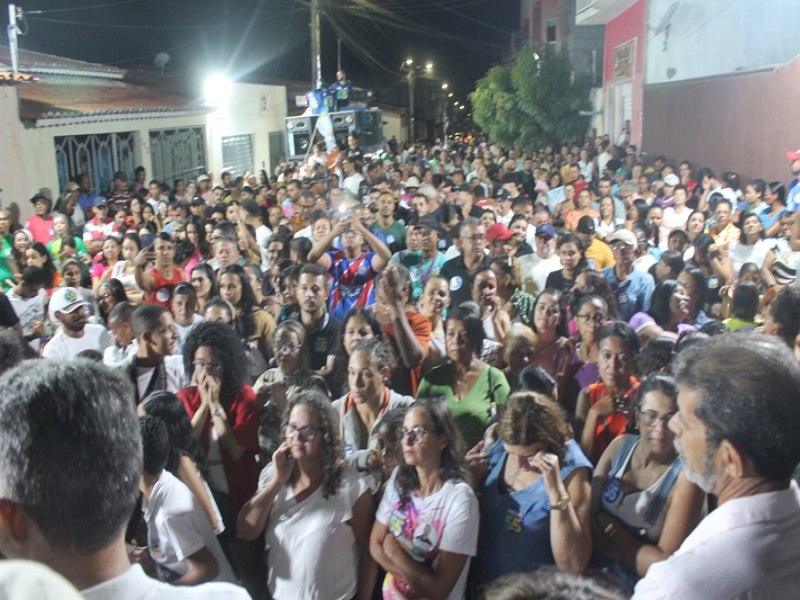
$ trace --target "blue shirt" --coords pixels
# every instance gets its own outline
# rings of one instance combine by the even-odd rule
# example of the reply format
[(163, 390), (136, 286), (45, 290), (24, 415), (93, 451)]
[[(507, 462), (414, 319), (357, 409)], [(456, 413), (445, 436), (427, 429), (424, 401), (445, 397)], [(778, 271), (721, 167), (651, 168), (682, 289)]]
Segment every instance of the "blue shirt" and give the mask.
[(651, 275), (634, 269), (624, 281), (620, 282), (617, 278), (615, 267), (610, 267), (603, 270), (604, 275), (609, 283), (617, 299), (619, 316), (622, 321), (629, 322), (632, 316), (639, 312), (645, 312), (649, 310), (652, 296), (655, 285)]
[[(488, 584), (505, 574), (532, 571), (542, 566), (552, 566), (556, 563), (551, 548), (550, 533), (550, 501), (543, 481), (541, 477), (522, 490), (501, 490), (504, 485), (502, 478), (508, 455), (500, 440), (489, 451), (489, 472), (481, 490), (480, 505), (480, 535), (476, 560), (481, 584)], [(575, 441), (570, 439), (567, 443), (560, 470), (561, 477), (564, 481), (575, 469), (586, 468), (591, 474), (592, 466)]]

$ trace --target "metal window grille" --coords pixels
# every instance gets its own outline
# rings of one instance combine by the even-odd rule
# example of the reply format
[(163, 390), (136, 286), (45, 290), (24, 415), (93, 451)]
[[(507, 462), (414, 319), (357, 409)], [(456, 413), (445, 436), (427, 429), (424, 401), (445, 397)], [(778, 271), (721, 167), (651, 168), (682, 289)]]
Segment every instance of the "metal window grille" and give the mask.
[(205, 133), (203, 127), (193, 127), (189, 128), (149, 131), (152, 164), (153, 178), (171, 185), (177, 179), (192, 180), (206, 171)]
[(222, 157), (224, 169), (231, 172), (234, 177), (244, 175), (244, 173), (253, 169), (253, 159), (252, 136), (248, 135), (227, 136), (222, 138)]
[(73, 180), (83, 173), (88, 173), (92, 187), (96, 191), (102, 193), (109, 191), (115, 171), (122, 170), (132, 177), (139, 161), (135, 139), (135, 132), (116, 133), (55, 137), (55, 153), (60, 189), (65, 189), (68, 181)]

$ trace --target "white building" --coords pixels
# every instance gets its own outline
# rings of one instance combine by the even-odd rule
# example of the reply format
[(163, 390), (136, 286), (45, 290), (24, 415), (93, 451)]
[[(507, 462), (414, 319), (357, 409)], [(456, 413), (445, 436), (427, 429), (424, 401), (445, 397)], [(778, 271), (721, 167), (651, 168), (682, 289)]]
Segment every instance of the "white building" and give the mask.
[[(216, 178), (224, 169), (241, 176), (247, 170), (271, 169), (285, 153), (284, 122), (287, 113), (286, 88), (282, 86), (215, 81), (211, 105), (199, 90), (202, 86), (107, 66), (21, 50), (19, 58), (20, 73), (34, 75), (35, 81), (19, 82), (0, 79), (0, 206), (19, 205), (23, 218), (32, 211), (28, 200), (39, 188), (50, 188), (55, 199), (71, 179), (86, 171), (96, 190), (106, 190), (116, 170), (126, 171), (132, 180), (136, 166), (144, 166), (149, 178), (171, 183), (176, 179), (191, 179), (209, 170)], [(0, 72), (10, 70), (9, 48), (0, 46)]]

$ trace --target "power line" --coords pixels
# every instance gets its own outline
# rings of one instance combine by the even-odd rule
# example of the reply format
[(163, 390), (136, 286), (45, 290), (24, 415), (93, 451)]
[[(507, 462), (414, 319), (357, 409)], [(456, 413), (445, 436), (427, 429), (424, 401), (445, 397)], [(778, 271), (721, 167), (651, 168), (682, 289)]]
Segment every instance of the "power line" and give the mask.
[(124, 5), (140, 2), (142, 0), (121, 0), (117, 2), (107, 3), (94, 5), (55, 9), (24, 11), (25, 14), (30, 15), (35, 15), (57, 13), (93, 9), (112, 7), (118, 7)]

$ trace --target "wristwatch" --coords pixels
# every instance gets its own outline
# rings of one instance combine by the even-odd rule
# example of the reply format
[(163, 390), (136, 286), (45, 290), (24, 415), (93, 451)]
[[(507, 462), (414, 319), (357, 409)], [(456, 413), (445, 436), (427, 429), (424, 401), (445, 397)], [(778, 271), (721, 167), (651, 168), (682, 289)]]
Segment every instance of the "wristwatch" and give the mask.
[(216, 407), (212, 412), (212, 416), (215, 417), (221, 417), (225, 416), (225, 412), (223, 408), (221, 407)]
[(570, 495), (568, 493), (558, 499), (558, 501), (555, 504), (551, 504), (550, 510), (562, 512), (567, 510), (570, 505), (571, 499)]

